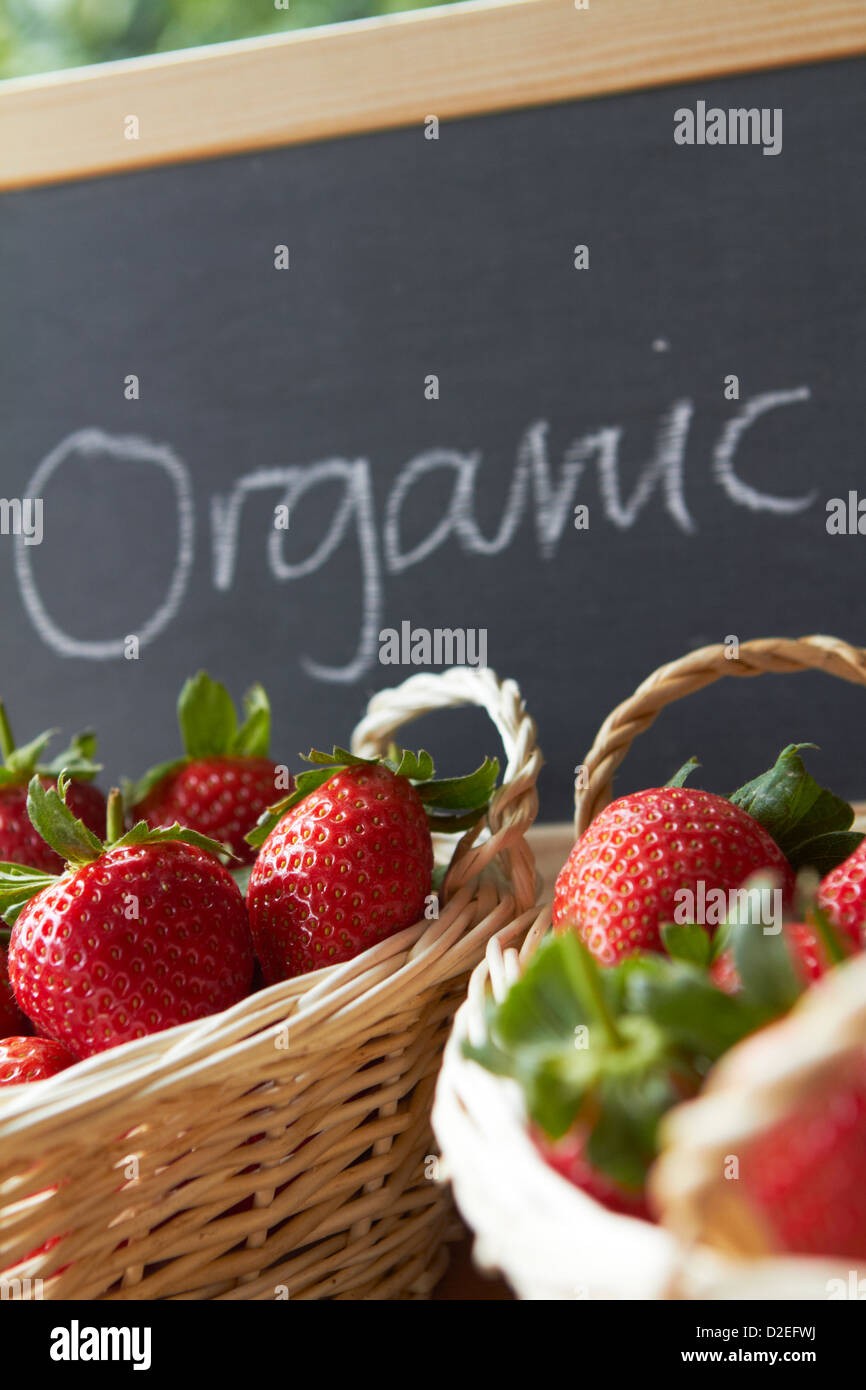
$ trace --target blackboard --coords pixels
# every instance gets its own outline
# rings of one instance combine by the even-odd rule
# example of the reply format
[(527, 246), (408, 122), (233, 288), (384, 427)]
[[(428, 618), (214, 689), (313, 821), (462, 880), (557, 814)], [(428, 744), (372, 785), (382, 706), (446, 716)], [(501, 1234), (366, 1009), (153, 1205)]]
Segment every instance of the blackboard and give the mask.
[[(866, 347), (863, 262), (866, 63), (858, 58), (444, 122), (435, 141), (412, 127), (18, 191), (0, 195), (2, 496), (44, 498), (44, 540), (36, 547), (0, 534), (0, 691), (21, 734), (94, 722), (110, 769), (133, 775), (176, 749), (172, 702), (184, 676), (202, 665), (239, 691), (260, 678), (272, 694), (278, 755), (346, 736), (370, 693), (415, 669), (379, 665), (377, 633), (391, 627), (486, 629), (488, 664), (519, 680), (545, 749), (542, 818), (568, 817), (573, 772), (603, 716), (657, 665), (707, 641), (823, 631), (866, 642), (861, 600), (866, 535), (828, 535), (826, 502), (862, 489)], [(796, 738), (821, 744), (814, 767), (842, 793), (866, 795), (866, 774), (856, 758), (863, 696), (819, 676), (728, 682), (667, 712), (622, 768), (620, 787), (662, 780), (692, 752), (705, 764), (705, 783), (726, 791)], [(677, 146), (673, 113), (698, 104), (783, 111), (783, 149), (771, 158), (754, 146)], [(493, 745), (479, 718), (440, 717), (416, 737), (443, 746), (449, 768)], [(341, 515), (346, 531), (313, 572), (287, 577), (318, 550)], [(296, 487), (287, 531), (276, 535), (273, 514), (288, 486)], [(117, 653), (122, 637), (143, 634), (138, 661)], [(574, 529), (577, 504), (588, 506), (589, 529)], [(288, 246), (289, 269), (275, 269), (275, 246)], [(589, 269), (575, 269), (575, 246), (588, 246)], [(128, 375), (139, 377), (140, 399), (124, 398)], [(724, 397), (729, 375), (739, 377), (739, 400)], [(430, 375), (438, 376), (438, 400), (424, 396)]]

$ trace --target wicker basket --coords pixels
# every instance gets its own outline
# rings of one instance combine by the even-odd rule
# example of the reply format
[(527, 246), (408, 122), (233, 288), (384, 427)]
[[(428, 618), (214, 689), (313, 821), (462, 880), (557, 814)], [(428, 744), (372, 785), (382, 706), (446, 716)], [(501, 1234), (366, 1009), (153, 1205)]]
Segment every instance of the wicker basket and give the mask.
[(504, 743), (508, 763), (484, 823), (459, 840), (441, 837), (436, 857), (450, 859), (438, 920), (425, 920), (345, 963), (269, 987), (225, 1012), (100, 1054), (47, 1081), (0, 1092), (0, 1269), (23, 1281), (12, 1290), (55, 1299), (291, 1299), (424, 1297), (442, 1274), (452, 1213), (446, 1190), (434, 1181), (429, 1114), (435, 1078), (451, 1018), (489, 938), (515, 918), (524, 924), (535, 897), (535, 867), (524, 837), (537, 811), (536, 781), (541, 759), (518, 689), (489, 672), (457, 668), (442, 674), (420, 674), (374, 697), (353, 737), (353, 751), (368, 756), (384, 750), (399, 727), (432, 710), (469, 704), (486, 708)]
[[(464, 1038), (480, 1041), (484, 1027), (484, 1002), (489, 989), (500, 1000), (550, 925), (550, 906), (542, 910), (525, 936), (514, 922), (490, 940), (484, 961), (472, 973), (467, 1000), (458, 1013), (446, 1051), (434, 1105), (433, 1124), (459, 1208), (476, 1235), (475, 1258), (485, 1268), (501, 1270), (521, 1299), (600, 1299), (827, 1297), (827, 1279), (847, 1274), (836, 1262), (799, 1259), (734, 1259), (674, 1235), (672, 1230), (608, 1211), (552, 1170), (539, 1156), (527, 1133), (522, 1096), (514, 1082), (493, 1076), (461, 1055)], [(866, 651), (826, 636), (796, 640), (774, 639), (740, 644), (738, 660), (730, 660), (723, 645), (704, 648), (657, 670), (602, 724), (576, 789), (575, 831), (579, 835), (612, 798), (612, 778), (635, 737), (649, 726), (666, 705), (727, 675), (744, 676), (815, 669), (866, 686)], [(830, 999), (822, 1015), (853, 1019), (850, 1029), (837, 1032), (837, 1047), (851, 1046), (852, 1028), (866, 1044), (866, 961), (860, 960), (828, 976), (819, 994)], [(815, 1050), (830, 1047), (804, 1007), (788, 1026), (801, 1041), (798, 1054), (804, 1075), (815, 1061)], [(671, 1169), (674, 1186), (682, 1182), (682, 1165)], [(713, 1120), (721, 1104), (703, 1109)], [(701, 1146), (688, 1126), (689, 1142)]]

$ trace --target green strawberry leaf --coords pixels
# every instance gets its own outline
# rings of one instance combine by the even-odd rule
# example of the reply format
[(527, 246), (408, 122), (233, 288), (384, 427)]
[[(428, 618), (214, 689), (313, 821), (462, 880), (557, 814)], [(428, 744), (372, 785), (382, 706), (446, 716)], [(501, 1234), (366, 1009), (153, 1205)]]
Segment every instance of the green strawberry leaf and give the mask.
[(97, 740), (95, 732), (91, 729), (86, 729), (73, 736), (66, 751), (72, 760), (77, 757), (85, 761), (92, 761), (96, 758), (97, 746)]
[(165, 761), (153, 767), (136, 781), (123, 780), (124, 804), (132, 811), (166, 778), (174, 774), (194, 759), (212, 757), (268, 757), (271, 727), (271, 713), (267, 694), (260, 684), (253, 685), (244, 696), (245, 719), (239, 726), (233, 701), (226, 687), (202, 670), (183, 684), (178, 700), (177, 715), (185, 752), (183, 756)]
[(177, 710), (183, 744), (188, 758), (228, 755), (238, 732), (235, 706), (224, 684), (214, 680), (205, 671), (199, 671), (196, 675), (186, 681), (180, 693)]
[(630, 1032), (623, 1037), (617, 1017), (621, 1002), (622, 975), (616, 970), (600, 971), (583, 944), (571, 931), (545, 939), (502, 1003), (488, 1014), (488, 1038), (481, 1046), (465, 1045), (464, 1053), (493, 1071), (512, 1076), (521, 1086), (531, 1118), (552, 1138), (558, 1138), (570, 1128), (584, 1101), (606, 1067), (616, 1065), (620, 1070), (646, 1066), (646, 1046)]
[(764, 1011), (765, 1019), (774, 1018), (788, 1012), (804, 990), (804, 985), (796, 973), (783, 927), (781, 922), (763, 923), (758, 906), (761, 890), (774, 886), (772, 880), (756, 874), (742, 886), (749, 891), (746, 909), (728, 922), (729, 938), (737, 971), (742, 984), (744, 998)]
[(582, 980), (577, 979), (579, 948), (573, 932), (548, 936), (540, 944), (520, 978), (511, 988), (496, 1012), (496, 1035), (507, 1048), (516, 1049), (531, 1047), (546, 1051), (552, 1047), (573, 1046), (575, 1027), (589, 1022), (589, 1016), (581, 995)]
[(38, 776), (33, 777), (28, 786), (27, 809), (31, 822), (42, 837), (67, 863), (84, 864), (98, 858), (103, 851), (103, 844), (72, 812), (66, 804), (66, 794), (69, 783), (68, 775), (63, 771), (58, 779), (57, 788), (43, 786)]
[(499, 774), (499, 760), (486, 758), (476, 771), (461, 778), (431, 780), (434, 769), (433, 758), (423, 749), (417, 754), (391, 746), (388, 758), (363, 759), (336, 745), (331, 755), (315, 748), (302, 757), (314, 767), (297, 776), (293, 791), (265, 811), (252, 831), (245, 836), (247, 843), (258, 850), (284, 814), (346, 767), (384, 765), (390, 772), (407, 778), (416, 789), (425, 805), (432, 832), (457, 833), (474, 827), (485, 813)]
[(5, 764), (14, 753), (16, 746), (4, 704), (0, 700), (0, 753)]
[(863, 833), (854, 831), (835, 831), (817, 835), (796, 846), (788, 855), (792, 868), (796, 871), (811, 867), (823, 878), (857, 849), (863, 839)]
[(710, 962), (712, 945), (710, 935), (703, 926), (696, 924), (687, 924), (665, 923), (661, 928), (661, 938), (668, 954), (672, 959), (685, 961), (706, 967)]
[(57, 755), (48, 764), (38, 763), (35, 770), (42, 774), (56, 778), (64, 771), (77, 781), (89, 781), (102, 769), (102, 765), (95, 761), (96, 749), (96, 736), (90, 729), (73, 736), (67, 748)]
[(499, 760), (485, 757), (484, 762), (473, 772), (459, 778), (432, 780), (416, 784), (420, 796), (426, 807), (452, 811), (469, 810), (483, 811), (487, 806), (495, 788), (499, 772)]
[(599, 1082), (598, 1057), (591, 1047), (577, 1049), (572, 1042), (570, 1047), (564, 1047), (535, 1058), (531, 1067), (520, 1061), (513, 1069), (512, 1074), (522, 1088), (528, 1112), (535, 1123), (552, 1139), (559, 1139), (570, 1129)]
[(335, 746), (330, 754), (313, 748), (306, 754), (301, 756), (302, 760), (312, 764), (326, 766), (335, 771), (347, 766), (364, 765), (374, 766), (379, 763), (379, 758), (369, 759), (362, 758), (339, 746)]
[(391, 752), (393, 756), (385, 759), (386, 764), (398, 775), (417, 783), (428, 783), (433, 776), (434, 772), (434, 763), (430, 754), (424, 750), (420, 750), (417, 755), (408, 750), (401, 750), (392, 746)]
[(731, 924), (723, 921), (718, 927), (711, 938), (709, 959), (707, 963), (710, 968), (731, 945)]
[[(464, 1054), (493, 1072), (514, 1079), (521, 1088), (529, 1118), (553, 1140), (560, 1138), (576, 1123), (586, 1132), (588, 1161), (624, 1187), (639, 1190), (657, 1151), (658, 1122), (670, 1107), (696, 1091), (708, 1068), (725, 1050), (767, 1020), (767, 1010), (750, 997), (726, 995), (712, 984), (704, 965), (648, 952), (637, 953), (611, 967), (601, 969), (573, 930), (545, 938), (500, 1005), (487, 1002), (485, 1036), (464, 1044)], [(700, 947), (695, 932), (673, 933), (673, 942), (706, 957), (707, 943)]]
[(216, 858), (235, 857), (227, 846), (178, 823), (168, 827), (151, 828), (146, 822), (140, 821), (113, 843), (111, 849), (134, 846), (153, 845), (179, 841), (203, 850)]
[(45, 873), (26, 866), (5, 862), (0, 864), (0, 916), (7, 926), (12, 927), (24, 906), (36, 895), (57, 881), (57, 876)]
[(702, 1067), (705, 1061), (715, 1061), (727, 1049), (765, 1021), (764, 1013), (749, 999), (725, 994), (713, 984), (706, 970), (697, 963), (684, 960), (672, 961), (648, 953), (631, 957), (625, 963), (627, 1004), (637, 1013), (651, 1017), (677, 1047), (690, 1056)]
[(808, 911), (807, 919), (814, 928), (823, 945), (828, 960), (834, 965), (840, 964), (849, 958), (852, 953), (852, 947), (846, 943), (831, 923), (827, 915), (817, 904), (813, 904)]
[(42, 756), (48, 744), (59, 730), (53, 729), (44, 732), (27, 744), (16, 746), (5, 708), (0, 701), (0, 752), (3, 758), (3, 765), (0, 769), (0, 786), (27, 783), (35, 773), (55, 779), (64, 770), (78, 780), (90, 780), (102, 767), (95, 762), (96, 738), (92, 731), (85, 731), (75, 736), (68, 747), (49, 762), (44, 762)]
[[(27, 808), (31, 822), (45, 841), (73, 868), (95, 861), (107, 850), (122, 847), (180, 841), (194, 846), (220, 859), (235, 858), (228, 847), (179, 824), (153, 829), (142, 820), (123, 834), (123, 798), (116, 788), (109, 795), (107, 808), (108, 842), (104, 843), (73, 815), (66, 802), (70, 778), (64, 770), (58, 777), (57, 787), (44, 787), (38, 776), (33, 777), (28, 787)], [(24, 895), (20, 872), (12, 874), (6, 886), (9, 891), (17, 887), (19, 893), (9, 900), (8, 910), (12, 910), (47, 884), (41, 880), (55, 881), (55, 876), (41, 875), (27, 868), (24, 873), (31, 876), (37, 885)], [(0, 869), (0, 906), (3, 901), (2, 869)]]
[(59, 730), (53, 729), (40, 735), (28, 744), (17, 747), (7, 755), (5, 760), (6, 768), (15, 775), (18, 780), (28, 780), (36, 770), (45, 748)]
[(271, 712), (268, 697), (262, 685), (257, 683), (244, 695), (244, 705), (245, 719), (234, 738), (231, 751), (234, 755), (266, 758), (269, 753), (271, 725)]
[(124, 805), (132, 813), (162, 781), (187, 765), (189, 759), (181, 757), (158, 764), (136, 781), (124, 779), (122, 785)]
[(682, 787), (691, 773), (699, 769), (701, 765), (693, 755), (674, 775), (665, 785), (670, 788)]
[(732, 794), (731, 801), (759, 821), (789, 859), (805, 843), (833, 833), (848, 830), (854, 818), (853, 808), (846, 802), (820, 786), (807, 771), (800, 756), (802, 750), (816, 746), (811, 744), (793, 744), (782, 751), (773, 767)]
[(599, 1113), (589, 1135), (586, 1150), (588, 1161), (622, 1186), (637, 1193), (643, 1189), (648, 1170), (658, 1152), (658, 1127), (663, 1116), (680, 1098), (668, 1079), (659, 1073), (650, 1073), (635, 1084), (634, 1079), (609, 1078), (602, 1083), (598, 1097)]
[(231, 868), (230, 871), (241, 892), (242, 896), (246, 898), (253, 866), (249, 863), (235, 868)]

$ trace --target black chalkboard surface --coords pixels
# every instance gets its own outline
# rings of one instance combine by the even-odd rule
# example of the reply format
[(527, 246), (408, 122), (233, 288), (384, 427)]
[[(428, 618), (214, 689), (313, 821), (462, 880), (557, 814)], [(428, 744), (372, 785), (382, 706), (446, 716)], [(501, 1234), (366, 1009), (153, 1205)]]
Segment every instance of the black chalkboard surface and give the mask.
[[(184, 676), (202, 665), (239, 691), (260, 678), (273, 696), (277, 755), (347, 737), (369, 694), (414, 670), (378, 661), (383, 628), (485, 629), (488, 664), (519, 679), (549, 761), (541, 784), (544, 819), (569, 815), (573, 772), (602, 718), (655, 666), (707, 641), (822, 631), (866, 642), (861, 601), (866, 535), (827, 533), (827, 501), (866, 489), (863, 461), (866, 318), (864, 298), (866, 63), (856, 59), (443, 123), (436, 141), (416, 127), (9, 193), (0, 196), (2, 318), (0, 493), (44, 499), (42, 544), (0, 535), (0, 691), (22, 738), (47, 725), (96, 723), (111, 771), (134, 774), (177, 749), (173, 701)], [(866, 795), (859, 754), (863, 696), (819, 676), (726, 683), (669, 711), (628, 759), (619, 786), (663, 780), (692, 752), (703, 760), (706, 784), (727, 791), (795, 739), (822, 745), (813, 767), (842, 793)], [(768, 158), (759, 146), (675, 144), (675, 111), (712, 105), (782, 110), (782, 150)], [(444, 767), (495, 748), (479, 716), (449, 716), (417, 738), (445, 749)], [(123, 655), (126, 636), (140, 637), (138, 660)], [(288, 269), (275, 268), (276, 246), (287, 247)], [(289, 529), (274, 528), (283, 503)]]

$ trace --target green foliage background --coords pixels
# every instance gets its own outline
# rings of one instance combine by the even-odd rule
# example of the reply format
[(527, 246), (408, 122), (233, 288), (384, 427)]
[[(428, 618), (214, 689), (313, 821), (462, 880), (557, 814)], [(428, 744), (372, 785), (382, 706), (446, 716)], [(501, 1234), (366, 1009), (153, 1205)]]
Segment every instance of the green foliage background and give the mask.
[(229, 40), (428, 7), (435, 0), (289, 0), (289, 8), (276, 8), (281, 0), (0, 0), (0, 79), (15, 76)]

